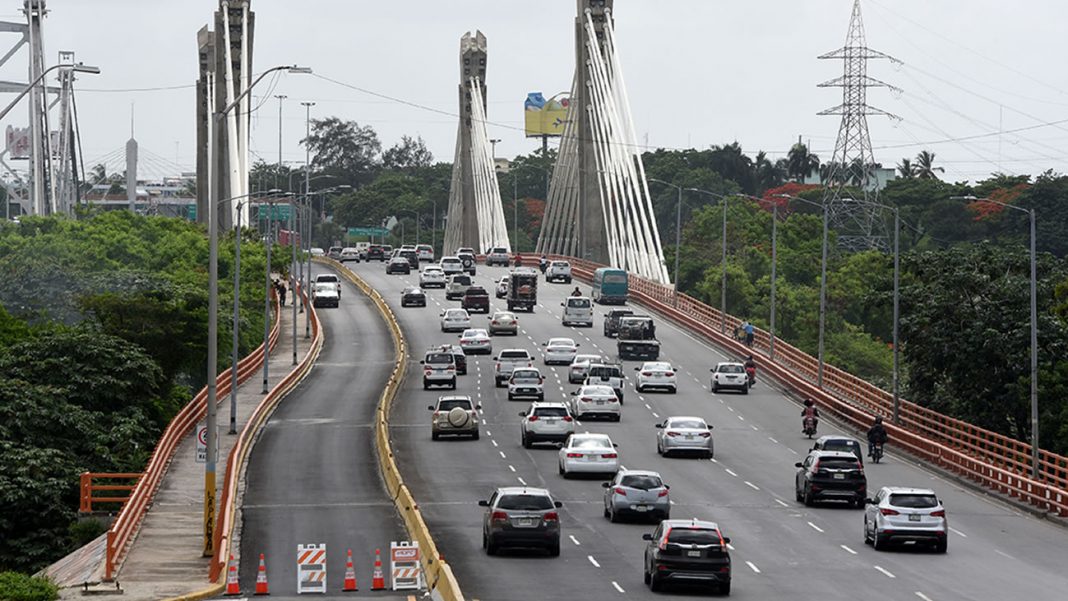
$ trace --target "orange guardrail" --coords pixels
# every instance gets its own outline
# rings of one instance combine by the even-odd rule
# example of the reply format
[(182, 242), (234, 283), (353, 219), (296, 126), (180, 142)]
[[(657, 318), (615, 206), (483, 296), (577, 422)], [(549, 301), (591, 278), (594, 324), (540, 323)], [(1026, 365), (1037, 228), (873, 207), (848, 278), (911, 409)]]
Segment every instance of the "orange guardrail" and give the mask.
[[(900, 425), (888, 424), (892, 440), (906, 450), (941, 467), (977, 482), (990, 489), (1013, 496), (1046, 511), (1068, 517), (1068, 458), (1040, 449), (1040, 479), (1031, 479), (1031, 445), (901, 399), (899, 407)], [(766, 331), (756, 330), (753, 349), (748, 349), (731, 335), (741, 321), (685, 294), (678, 294), (677, 307), (673, 289), (631, 274), (629, 280), (632, 298), (671, 319), (740, 354), (758, 351), (766, 355), (762, 369), (788, 385), (817, 400), (841, 418), (862, 429), (869, 426), (874, 415), (892, 416), (893, 399), (891, 394), (832, 365), (824, 365), (822, 388), (816, 387), (818, 360), (776, 337), (774, 362), (766, 359), (770, 337)], [(575, 277), (589, 282), (599, 265), (582, 259), (553, 255), (552, 259), (569, 260)]]
[[(109, 581), (113, 580), (129, 546), (141, 524), (175, 451), (183, 438), (206, 414), (207, 387), (205, 387), (175, 416), (165, 430), (156, 446), (143, 474), (135, 486), (132, 493), (107, 533), (106, 555), (104, 580)], [(263, 344), (238, 362), (238, 384), (244, 382), (262, 367)], [(274, 320), (268, 341), (270, 350), (275, 347), (278, 339), (281, 313), (277, 304), (277, 299), (272, 291), (274, 303)], [(229, 394), (231, 381), (231, 369), (229, 368), (216, 377), (217, 399)]]
[[(93, 513), (93, 503), (100, 503), (110, 504), (117, 503), (123, 504), (129, 499), (129, 495), (123, 496), (97, 496), (93, 493), (100, 491), (120, 491), (128, 493), (135, 488), (137, 479), (141, 477), (143, 473), (103, 473), (85, 472), (80, 475), (80, 492), (79, 513)], [(135, 480), (134, 484), (101, 484), (96, 481), (113, 481), (115, 480)]]

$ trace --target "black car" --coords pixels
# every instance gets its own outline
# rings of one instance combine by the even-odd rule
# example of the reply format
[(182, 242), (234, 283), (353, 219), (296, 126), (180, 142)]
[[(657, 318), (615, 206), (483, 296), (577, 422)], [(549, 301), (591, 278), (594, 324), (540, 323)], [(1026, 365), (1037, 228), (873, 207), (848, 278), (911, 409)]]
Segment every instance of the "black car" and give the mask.
[(490, 305), (489, 296), (486, 290), (480, 286), (471, 286), (465, 292), (461, 302), (461, 307), (467, 310), (471, 313), (478, 311), (485, 313), (489, 313)]
[(415, 287), (406, 287), (401, 294), (401, 307), (413, 306), (426, 307), (426, 296), (422, 289)]
[(622, 317), (635, 315), (633, 311), (624, 309), (613, 309), (606, 313), (603, 328), (603, 332), (606, 337), (614, 337), (618, 335), (620, 321)]
[(794, 464), (798, 468), (795, 478), (795, 499), (810, 507), (816, 500), (842, 500), (857, 508), (862, 508), (866, 500), (866, 477), (860, 460), (853, 452), (839, 451), (814, 450), (810, 452), (803, 462)]
[(370, 245), (367, 249), (365, 255), (365, 260), (368, 261), (374, 260), (381, 261), (386, 261), (386, 256), (381, 245)]
[(392, 274), (399, 273), (407, 275), (411, 273), (411, 265), (407, 259), (400, 257), (395, 257), (388, 262), (386, 266), (386, 274)]
[(644, 560), (644, 581), (654, 591), (661, 590), (665, 584), (673, 583), (688, 584), (703, 584), (716, 587), (721, 594), (729, 595), (731, 586), (731, 561), (727, 545), (732, 539), (723, 536), (717, 523), (700, 520), (673, 520), (662, 520), (654, 533), (642, 535), (647, 542)]
[(418, 270), (420, 262), (417, 251), (413, 250), (401, 249), (397, 256), (405, 259), (409, 262), (411, 270)]
[(457, 375), (467, 375), (467, 357), (460, 346), (456, 345), (442, 345), (440, 350), (452, 353), (454, 357)]

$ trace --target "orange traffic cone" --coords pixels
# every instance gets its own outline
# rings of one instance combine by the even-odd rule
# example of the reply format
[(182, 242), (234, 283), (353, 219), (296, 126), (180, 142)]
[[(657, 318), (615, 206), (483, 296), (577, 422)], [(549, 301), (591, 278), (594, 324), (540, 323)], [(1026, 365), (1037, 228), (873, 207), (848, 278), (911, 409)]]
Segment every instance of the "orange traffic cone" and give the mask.
[(375, 553), (376, 555), (374, 565), (372, 584), (371, 591), (384, 590), (386, 587), (382, 567), (380, 556), (380, 550), (376, 549)]
[(229, 556), (227, 582), (225, 595), (229, 596), (240, 595), (240, 590), (237, 566), (232, 554)]
[(346, 568), (342, 592), (347, 592), (358, 591), (358, 587), (352, 560), (352, 554), (351, 549), (347, 549), (347, 555)]
[(264, 557), (264, 554), (260, 553), (259, 562), (255, 591), (255, 595), (269, 595), (268, 583)]

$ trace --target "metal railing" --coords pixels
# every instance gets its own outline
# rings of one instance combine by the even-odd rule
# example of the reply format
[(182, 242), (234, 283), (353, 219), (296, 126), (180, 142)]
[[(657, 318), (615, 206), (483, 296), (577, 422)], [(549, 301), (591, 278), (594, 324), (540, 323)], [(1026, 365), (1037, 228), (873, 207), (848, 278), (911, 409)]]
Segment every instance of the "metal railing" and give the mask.
[[(100, 491), (105, 491), (109, 492), (120, 491), (128, 493), (136, 488), (136, 481), (142, 477), (143, 473), (107, 473), (85, 472), (80, 475), (80, 490), (79, 513), (92, 513), (94, 509), (93, 504), (123, 504), (129, 500), (129, 494), (122, 496), (98, 496), (93, 493)], [(106, 481), (111, 482), (117, 480), (134, 480), (133, 484), (103, 484), (98, 481)]]

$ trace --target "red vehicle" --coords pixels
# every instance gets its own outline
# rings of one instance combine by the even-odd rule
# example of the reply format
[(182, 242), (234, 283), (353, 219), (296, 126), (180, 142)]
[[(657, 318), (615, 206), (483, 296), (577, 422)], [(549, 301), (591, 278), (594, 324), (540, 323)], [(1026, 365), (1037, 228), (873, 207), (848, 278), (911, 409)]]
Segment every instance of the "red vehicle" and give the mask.
[(461, 302), (461, 307), (471, 313), (478, 311), (485, 313), (489, 313), (490, 305), (489, 294), (483, 287), (477, 286), (471, 286), (466, 291)]

